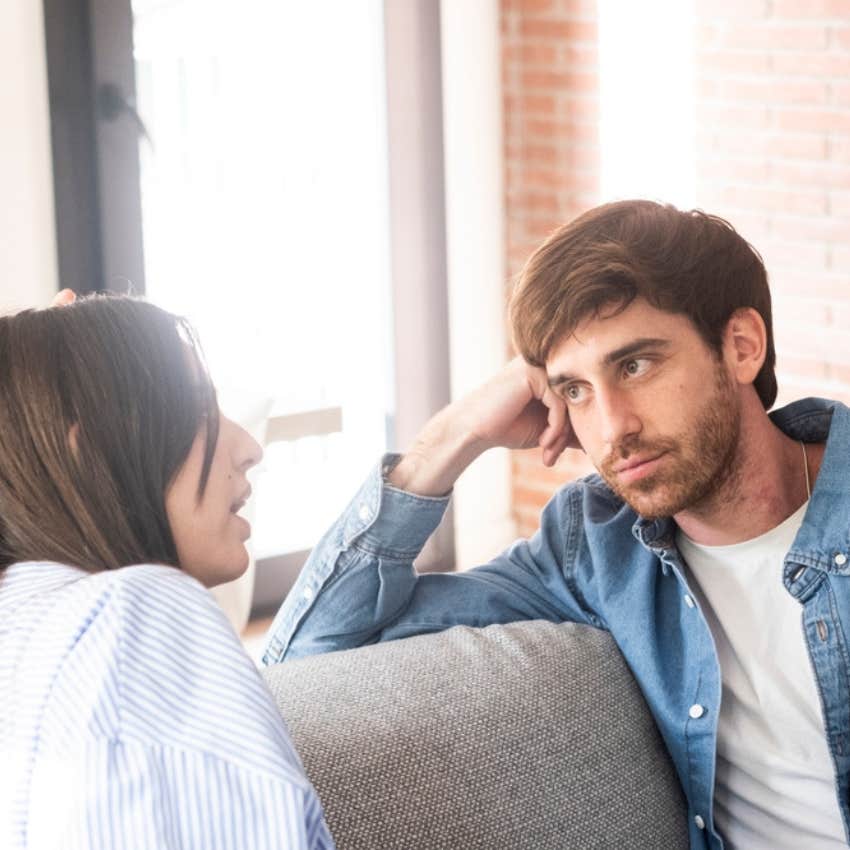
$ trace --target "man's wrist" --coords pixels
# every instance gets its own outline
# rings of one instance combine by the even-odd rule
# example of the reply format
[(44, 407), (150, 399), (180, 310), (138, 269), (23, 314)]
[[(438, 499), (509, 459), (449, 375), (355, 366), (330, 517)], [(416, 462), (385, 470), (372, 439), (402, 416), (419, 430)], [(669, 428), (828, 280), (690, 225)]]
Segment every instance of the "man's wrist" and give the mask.
[(488, 446), (460, 423), (452, 421), (451, 417), (438, 415), (420, 434), (409, 451), (405, 453), (386, 477), (387, 482), (393, 487), (422, 496), (441, 497), (448, 494), (461, 474)]

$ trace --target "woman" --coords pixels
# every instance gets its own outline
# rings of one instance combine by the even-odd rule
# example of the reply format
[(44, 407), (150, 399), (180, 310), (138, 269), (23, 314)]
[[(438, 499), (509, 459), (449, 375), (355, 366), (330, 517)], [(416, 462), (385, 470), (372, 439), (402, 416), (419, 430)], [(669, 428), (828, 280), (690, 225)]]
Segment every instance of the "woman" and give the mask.
[(0, 847), (25, 848), (323, 848), (332, 846), (317, 797), (306, 777), (268, 691), (206, 588), (236, 577), (247, 568), (249, 525), (237, 514), (251, 491), (245, 473), (261, 459), (261, 449), (243, 429), (221, 415), (193, 333), (185, 322), (145, 302), (121, 297), (92, 297), (64, 307), (0, 317), (0, 799)]

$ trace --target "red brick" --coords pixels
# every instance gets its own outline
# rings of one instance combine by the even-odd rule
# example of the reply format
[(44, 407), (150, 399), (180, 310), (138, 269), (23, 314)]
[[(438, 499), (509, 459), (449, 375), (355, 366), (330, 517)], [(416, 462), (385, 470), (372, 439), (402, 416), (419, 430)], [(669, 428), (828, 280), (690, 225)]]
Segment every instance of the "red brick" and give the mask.
[(550, 44), (531, 43), (506, 46), (502, 50), (503, 63), (517, 66), (532, 65), (549, 66), (555, 63), (557, 55), (557, 46)]
[(715, 127), (728, 127), (757, 129), (766, 128), (768, 124), (768, 112), (766, 108), (759, 106), (748, 107), (710, 104), (699, 104), (697, 111), (697, 117), (698, 123), (702, 122)]
[(850, 364), (850, 337), (844, 328), (826, 328), (812, 327), (810, 333), (804, 333), (800, 327), (792, 325), (789, 333), (783, 329), (784, 349), (790, 354), (797, 356), (810, 356), (824, 362), (833, 363)]
[(786, 324), (801, 323), (825, 326), (831, 323), (831, 313), (829, 303), (824, 300), (785, 294), (780, 294), (773, 298), (773, 313), (774, 321), (778, 324)]
[(850, 15), (850, 0), (773, 0), (772, 7), (772, 14), (777, 18), (819, 19), (832, 18), (847, 19)]
[(553, 11), (554, 4), (553, 0), (516, 0), (514, 7), (521, 15), (532, 15), (546, 13)]
[(525, 168), (517, 175), (517, 180), (522, 181), (523, 186), (531, 188), (550, 188), (557, 190), (570, 185), (572, 174), (580, 170), (593, 173), (598, 163), (598, 157), (595, 151), (588, 152), (571, 150), (563, 154), (557, 169), (545, 168)]
[(718, 27), (698, 19), (694, 28), (694, 43), (702, 48), (715, 48), (718, 37)]
[(598, 49), (596, 44), (588, 45), (568, 44), (558, 45), (558, 62), (561, 67), (566, 67), (589, 70), (598, 68)]
[(825, 158), (827, 150), (826, 137), (811, 135), (799, 135), (777, 134), (768, 137), (768, 143), (769, 149), (775, 157), (782, 157), (792, 159), (803, 159), (816, 160)]
[(767, 52), (758, 52), (735, 50), (700, 50), (697, 54), (696, 68), (698, 74), (718, 73), (727, 74), (754, 74), (767, 72), (771, 65), (771, 54)]
[(780, 129), (798, 132), (829, 133), (838, 133), (844, 135), (850, 135), (850, 110), (830, 109), (801, 109), (783, 108), (776, 111), (776, 123)]
[(842, 328), (846, 328), (850, 327), (850, 287), (848, 287), (847, 297), (842, 301), (833, 301), (826, 305), (826, 311), (828, 314), (828, 319), (827, 324)]
[(524, 66), (551, 66), (556, 63), (558, 51), (557, 46), (550, 43), (532, 43), (523, 43), (519, 48), (520, 52), (519, 61)]
[(833, 81), (831, 85), (832, 93), (832, 101), (836, 106), (850, 107), (850, 81), (847, 82)]
[(733, 23), (722, 28), (719, 33), (719, 44), (725, 47), (750, 49), (777, 50), (787, 49), (796, 50), (823, 50), (827, 45), (827, 28), (823, 25), (792, 25), (768, 23), (741, 24)]
[(720, 94), (720, 83), (714, 79), (701, 78), (697, 80), (696, 92), (698, 98), (709, 100), (716, 99)]
[(592, 124), (596, 127), (598, 125), (600, 108), (599, 99), (595, 97), (571, 96), (564, 94), (559, 97), (557, 107), (557, 114), (571, 124)]
[(702, 158), (699, 163), (699, 176), (701, 180), (709, 179), (714, 182), (732, 182), (763, 183), (768, 177), (768, 164), (766, 160), (752, 159), (731, 159), (727, 157)]
[(515, 207), (521, 209), (525, 212), (537, 215), (544, 214), (557, 215), (559, 208), (556, 196), (553, 193), (528, 191), (521, 191), (511, 195), (509, 199), (510, 203)]
[[(829, 266), (833, 271), (840, 273), (850, 273), (850, 246), (845, 242), (830, 247)], [(850, 236), (850, 229), (848, 233)]]
[(827, 145), (829, 159), (836, 162), (850, 163), (850, 137), (835, 136), (830, 138)]
[(569, 198), (565, 197), (563, 193), (566, 190), (573, 194), (584, 195), (594, 195), (599, 192), (600, 184), (600, 176), (598, 172), (594, 171), (573, 171), (569, 178), (560, 190), (559, 199), (560, 208), (563, 210), (568, 208)]
[(822, 381), (828, 379), (826, 364), (809, 358), (791, 356), (781, 349), (777, 354), (777, 376), (780, 387), (789, 380), (810, 378), (816, 381)]
[[(554, 494), (554, 490), (539, 490), (530, 486), (522, 486), (518, 484), (514, 487), (513, 496), (515, 502), (521, 504), (526, 509), (542, 510)], [(533, 482), (528, 478), (523, 478), (522, 483), (527, 485)]]
[(708, 210), (713, 213), (727, 219), (741, 236), (749, 242), (756, 248), (770, 239), (770, 224), (768, 215), (764, 213), (751, 213), (739, 210), (730, 211), (727, 216), (721, 206)]
[(524, 88), (574, 92), (598, 92), (599, 82), (597, 74), (593, 72), (583, 72), (533, 69), (523, 72), (521, 78), (521, 83)]
[(562, 210), (554, 213), (550, 216), (543, 218), (538, 218), (522, 217), (526, 233), (530, 241), (536, 244), (546, 239), (567, 217)]
[(744, 132), (740, 133), (731, 128), (725, 126), (716, 128), (711, 135), (712, 141), (711, 154), (723, 156), (729, 154), (738, 155), (743, 154), (755, 157), (766, 156), (771, 150), (769, 143), (771, 137), (765, 133)]
[(819, 53), (806, 53), (776, 52), (771, 55), (772, 69), (775, 74), (791, 76), (820, 76), (828, 79), (836, 77), (850, 77), (850, 55), (824, 51)]
[(842, 166), (829, 163), (814, 163), (773, 161), (770, 165), (770, 178), (773, 183), (788, 186), (794, 185), (813, 186), (823, 186), (829, 188), (846, 189), (850, 190), (850, 166)]
[(757, 247), (769, 271), (776, 269), (826, 270), (828, 266), (827, 247), (821, 243), (803, 242), (792, 242), (791, 241), (763, 242)]
[(831, 37), (832, 45), (843, 51), (850, 51), (850, 27), (833, 27), (831, 30)]
[(737, 132), (734, 127), (721, 127), (710, 133), (711, 146), (705, 146), (700, 150), (717, 155), (748, 155), (752, 157), (769, 156), (773, 158), (815, 160), (824, 160), (828, 153), (827, 137), (813, 134), (797, 134), (761, 132)]
[(558, 161), (558, 152), (555, 146), (550, 144), (524, 142), (517, 147), (512, 145), (507, 148), (507, 155), (511, 161), (523, 163), (527, 165), (554, 166)]
[(699, 0), (696, 4), (696, 15), (699, 20), (710, 20), (714, 19), (725, 20), (739, 18), (750, 20), (755, 18), (766, 17), (769, 11), (769, 5), (767, 0)]
[(825, 213), (826, 209), (826, 192), (798, 189), (787, 189), (768, 187), (742, 186), (731, 186), (723, 189), (721, 195), (725, 204), (731, 207), (747, 210), (762, 210), (768, 212), (808, 215)]
[(788, 81), (778, 82), (770, 80), (727, 80), (718, 83), (720, 97), (729, 102), (742, 102), (747, 101), (760, 104), (821, 105), (827, 101), (827, 83), (823, 81)]
[(520, 26), (520, 34), (524, 39), (535, 38), (548, 39), (559, 41), (596, 42), (598, 34), (598, 27), (594, 21), (577, 20), (535, 19), (522, 19)]
[(552, 95), (532, 94), (526, 94), (521, 96), (518, 100), (519, 109), (524, 113), (550, 115), (554, 113), (555, 109), (555, 99)]
[(828, 210), (831, 215), (843, 218), (850, 218), (850, 192), (839, 192), (830, 192), (828, 198)]
[(797, 240), (816, 240), (826, 242), (838, 242), (847, 241), (850, 236), (850, 219), (839, 219), (831, 217), (810, 218), (781, 216), (777, 216), (772, 219), (771, 228), (773, 235), (782, 239)]
[(809, 270), (802, 274), (798, 270), (779, 268), (769, 269), (772, 291), (795, 294), (801, 292), (805, 292), (812, 297), (831, 299), (844, 296), (850, 288), (850, 278), (846, 275), (841, 275), (826, 271), (819, 271)]

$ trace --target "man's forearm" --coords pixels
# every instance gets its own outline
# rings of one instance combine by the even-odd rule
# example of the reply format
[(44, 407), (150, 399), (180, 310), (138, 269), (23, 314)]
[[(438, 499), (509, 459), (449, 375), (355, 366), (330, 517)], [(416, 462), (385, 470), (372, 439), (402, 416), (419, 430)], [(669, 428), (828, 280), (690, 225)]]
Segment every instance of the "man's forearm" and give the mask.
[(458, 413), (456, 405), (451, 405), (433, 417), (419, 434), (410, 450), (404, 455), (387, 479), (392, 486), (421, 496), (443, 496), (449, 492), (465, 469), (482, 453), (487, 449), (488, 445), (474, 434)]

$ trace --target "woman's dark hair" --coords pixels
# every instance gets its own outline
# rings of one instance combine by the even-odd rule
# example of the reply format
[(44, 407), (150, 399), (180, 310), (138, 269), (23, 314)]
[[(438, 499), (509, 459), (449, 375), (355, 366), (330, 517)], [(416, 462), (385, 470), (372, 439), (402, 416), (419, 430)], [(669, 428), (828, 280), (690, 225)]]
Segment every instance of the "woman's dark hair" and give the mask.
[(194, 332), (186, 321), (144, 301), (122, 296), (92, 296), (65, 307), (26, 311), (0, 319), (0, 570), (15, 561), (50, 560), (98, 571), (147, 561), (180, 566), (165, 507), (165, 492), (185, 461), (196, 437), (204, 430), (205, 454), (197, 498), (203, 495), (218, 434), (218, 405)]
[(520, 277), (511, 302), (511, 320), (515, 344), (527, 362), (543, 367), (553, 347), (570, 335), (581, 322), (604, 311), (613, 316), (641, 296), (657, 309), (687, 316), (708, 346), (716, 352), (721, 351), (723, 332), (736, 309), (754, 308), (764, 320), (767, 332), (766, 358), (753, 384), (765, 409), (772, 407), (777, 394), (770, 296), (766, 271), (759, 254), (723, 219), (697, 210), (687, 211), (645, 200), (614, 202), (595, 208), (557, 230), (532, 254)]

